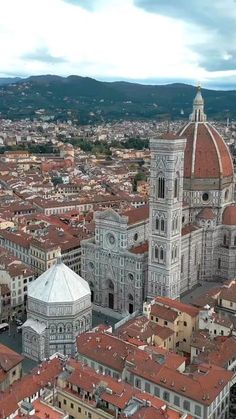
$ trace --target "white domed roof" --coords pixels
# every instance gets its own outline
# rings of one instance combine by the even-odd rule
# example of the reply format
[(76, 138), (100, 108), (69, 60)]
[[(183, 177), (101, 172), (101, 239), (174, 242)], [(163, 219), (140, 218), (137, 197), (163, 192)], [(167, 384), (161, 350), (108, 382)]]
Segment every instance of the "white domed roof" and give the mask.
[(72, 303), (84, 297), (90, 295), (90, 288), (87, 282), (63, 263), (59, 260), (58, 262), (45, 272), (37, 278), (34, 282), (29, 285), (28, 292), (28, 298), (33, 298), (44, 302), (51, 303), (65, 303), (70, 302)]

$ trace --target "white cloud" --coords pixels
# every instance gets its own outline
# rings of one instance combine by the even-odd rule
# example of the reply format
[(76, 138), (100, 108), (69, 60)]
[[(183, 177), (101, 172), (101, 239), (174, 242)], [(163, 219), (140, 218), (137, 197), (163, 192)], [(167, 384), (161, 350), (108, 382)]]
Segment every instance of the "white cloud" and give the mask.
[[(150, 13), (134, 6), (133, 0), (96, 0), (96, 10), (87, 10), (81, 7), (62, 0), (1, 0), (0, 26), (1, 30), (0, 63), (2, 74), (26, 75), (52, 73), (62, 75), (76, 74), (100, 78), (127, 79), (139, 80), (164, 78), (169, 79), (208, 80), (209, 74), (199, 66), (199, 55), (191, 49), (195, 41), (205, 43), (209, 38), (209, 34), (205, 33), (198, 34), (196, 27), (192, 26), (192, 33), (188, 24), (180, 21)], [(42, 51), (47, 51), (44, 61)], [(42, 52), (37, 58), (37, 50)], [(50, 64), (50, 55), (54, 58)]]

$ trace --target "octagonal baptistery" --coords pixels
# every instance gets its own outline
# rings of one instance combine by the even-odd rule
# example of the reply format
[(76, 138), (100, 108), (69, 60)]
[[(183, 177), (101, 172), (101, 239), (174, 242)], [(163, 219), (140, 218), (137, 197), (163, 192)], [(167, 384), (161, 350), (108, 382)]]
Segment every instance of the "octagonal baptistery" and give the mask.
[(188, 123), (179, 130), (178, 135), (187, 139), (184, 157), (184, 181), (183, 185), (184, 189), (183, 196), (184, 201), (192, 207), (210, 207), (221, 208), (228, 205), (234, 201), (234, 170), (231, 155), (226, 144), (217, 130), (207, 121), (207, 117), (204, 113), (204, 101), (199, 87), (196, 96), (193, 102), (193, 110)]
[(91, 294), (88, 283), (58, 259), (57, 263), (36, 279), (28, 288), (27, 319), (22, 328), (22, 342), (24, 355), (35, 360), (42, 360), (57, 352), (67, 355), (74, 355), (76, 336), (85, 331), (91, 329), (92, 317)]

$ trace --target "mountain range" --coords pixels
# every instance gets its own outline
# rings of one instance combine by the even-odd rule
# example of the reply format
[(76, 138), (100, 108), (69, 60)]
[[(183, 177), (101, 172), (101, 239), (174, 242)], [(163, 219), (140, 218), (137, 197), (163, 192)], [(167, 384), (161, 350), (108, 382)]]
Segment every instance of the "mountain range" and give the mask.
[[(177, 83), (162, 85), (147, 85), (122, 81), (112, 82), (103, 82), (87, 77), (74, 76), (64, 77), (53, 75), (43, 75), (41, 76), (32, 76), (26, 79), (16, 78), (0, 78), (0, 116), (4, 118), (15, 119), (40, 117), (44, 119), (56, 119), (63, 120), (70, 119), (78, 121), (83, 124), (88, 123), (98, 123), (119, 120), (142, 120), (185, 119), (191, 112), (193, 99), (196, 92), (196, 87), (187, 84)], [(202, 89), (202, 93), (205, 100), (205, 111), (210, 119), (236, 118), (236, 90), (225, 91)]]

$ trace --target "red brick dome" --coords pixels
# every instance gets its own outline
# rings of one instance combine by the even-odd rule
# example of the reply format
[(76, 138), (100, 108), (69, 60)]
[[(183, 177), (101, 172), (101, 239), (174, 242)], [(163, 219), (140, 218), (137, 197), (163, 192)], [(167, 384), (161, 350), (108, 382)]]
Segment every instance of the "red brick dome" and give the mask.
[(232, 205), (227, 207), (226, 207), (223, 213), (222, 223), (225, 225), (236, 225), (236, 206)]
[(184, 158), (184, 178), (199, 179), (220, 179), (226, 177), (232, 177), (234, 172), (233, 164), (231, 156), (227, 146), (219, 133), (210, 123), (206, 122), (206, 116), (204, 113), (204, 102), (199, 88), (193, 103), (193, 112), (190, 116), (190, 122), (181, 129), (178, 134), (182, 137), (187, 139)]

